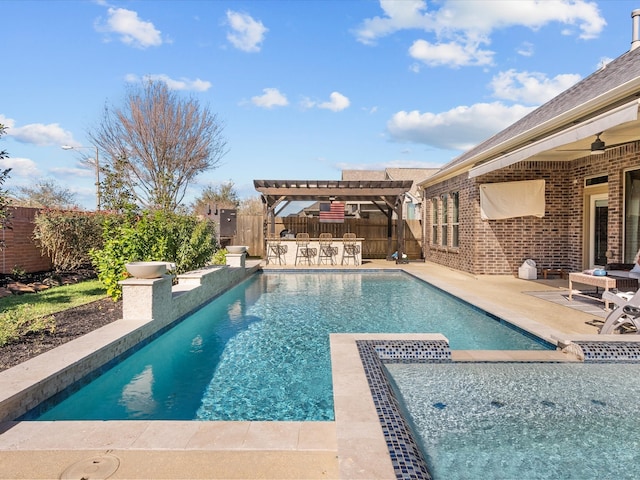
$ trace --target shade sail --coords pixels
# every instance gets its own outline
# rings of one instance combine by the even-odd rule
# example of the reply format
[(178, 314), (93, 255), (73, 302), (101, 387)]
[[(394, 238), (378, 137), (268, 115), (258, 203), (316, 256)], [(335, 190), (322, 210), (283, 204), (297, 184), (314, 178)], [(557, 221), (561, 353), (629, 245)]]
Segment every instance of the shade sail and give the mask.
[(493, 220), (527, 216), (543, 217), (545, 213), (545, 180), (531, 180), (529, 181), (505, 182), (480, 185), (480, 199), (481, 219), (486, 220)]

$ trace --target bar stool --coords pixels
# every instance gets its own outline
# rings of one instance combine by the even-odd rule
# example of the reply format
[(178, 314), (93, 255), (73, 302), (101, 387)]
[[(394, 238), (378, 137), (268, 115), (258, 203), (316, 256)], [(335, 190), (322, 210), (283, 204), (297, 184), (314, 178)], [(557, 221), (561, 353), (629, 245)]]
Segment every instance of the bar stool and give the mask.
[(360, 253), (360, 249), (356, 242), (356, 237), (355, 233), (345, 233), (343, 236), (343, 244), (342, 265), (349, 264), (349, 259), (353, 259), (355, 265), (359, 265), (359, 261), (358, 254)]
[(313, 264), (313, 259), (317, 253), (317, 249), (309, 247), (310, 239), (308, 233), (298, 233), (296, 236), (296, 255), (294, 264), (297, 265), (299, 258), (301, 263), (305, 261), (309, 265)]
[(273, 237), (267, 239), (267, 253), (266, 264), (269, 264), (270, 260), (274, 262), (274, 264), (276, 259), (279, 265), (286, 264), (286, 258), (285, 254), (287, 253), (288, 249), (287, 245), (281, 245), (281, 241), (279, 237)]
[(323, 260), (328, 264), (334, 265), (336, 263), (335, 258), (337, 254), (337, 247), (332, 246), (332, 233), (321, 233), (319, 237), (319, 248), (318, 265), (322, 264)]

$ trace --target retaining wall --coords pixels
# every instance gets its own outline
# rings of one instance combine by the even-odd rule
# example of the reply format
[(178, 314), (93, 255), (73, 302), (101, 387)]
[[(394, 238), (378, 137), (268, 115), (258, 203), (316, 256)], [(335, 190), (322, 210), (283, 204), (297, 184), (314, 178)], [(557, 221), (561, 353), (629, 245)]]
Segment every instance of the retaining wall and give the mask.
[(226, 266), (210, 267), (178, 276), (178, 284), (172, 287), (172, 277), (168, 275), (158, 279), (131, 279), (123, 281), (123, 318), (81, 337), (0, 373), (0, 422), (14, 420), (79, 380), (104, 368), (111, 362), (140, 344), (147, 342), (164, 329), (169, 328), (173, 323), (240, 282), (258, 270), (260, 262), (254, 262), (253, 266), (246, 268), (235, 268)]

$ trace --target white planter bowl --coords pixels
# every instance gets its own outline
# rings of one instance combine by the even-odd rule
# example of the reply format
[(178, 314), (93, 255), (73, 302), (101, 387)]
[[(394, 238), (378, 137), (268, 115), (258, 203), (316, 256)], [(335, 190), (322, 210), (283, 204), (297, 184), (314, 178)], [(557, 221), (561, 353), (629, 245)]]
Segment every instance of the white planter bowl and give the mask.
[(128, 273), (137, 278), (150, 279), (163, 277), (167, 270), (167, 262), (155, 261), (149, 262), (131, 262), (126, 264), (125, 266)]
[(238, 254), (245, 253), (247, 250), (247, 246), (227, 246), (226, 249), (228, 253), (234, 254)]

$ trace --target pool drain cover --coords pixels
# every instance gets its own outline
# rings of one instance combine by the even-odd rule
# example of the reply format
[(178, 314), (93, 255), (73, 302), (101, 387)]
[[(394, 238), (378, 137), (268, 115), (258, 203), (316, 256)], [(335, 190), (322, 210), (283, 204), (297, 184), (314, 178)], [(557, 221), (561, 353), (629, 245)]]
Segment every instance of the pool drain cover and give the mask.
[(82, 460), (71, 465), (61, 474), (60, 479), (63, 480), (101, 480), (106, 479), (116, 472), (119, 467), (120, 462), (117, 457), (110, 455), (102, 455)]

